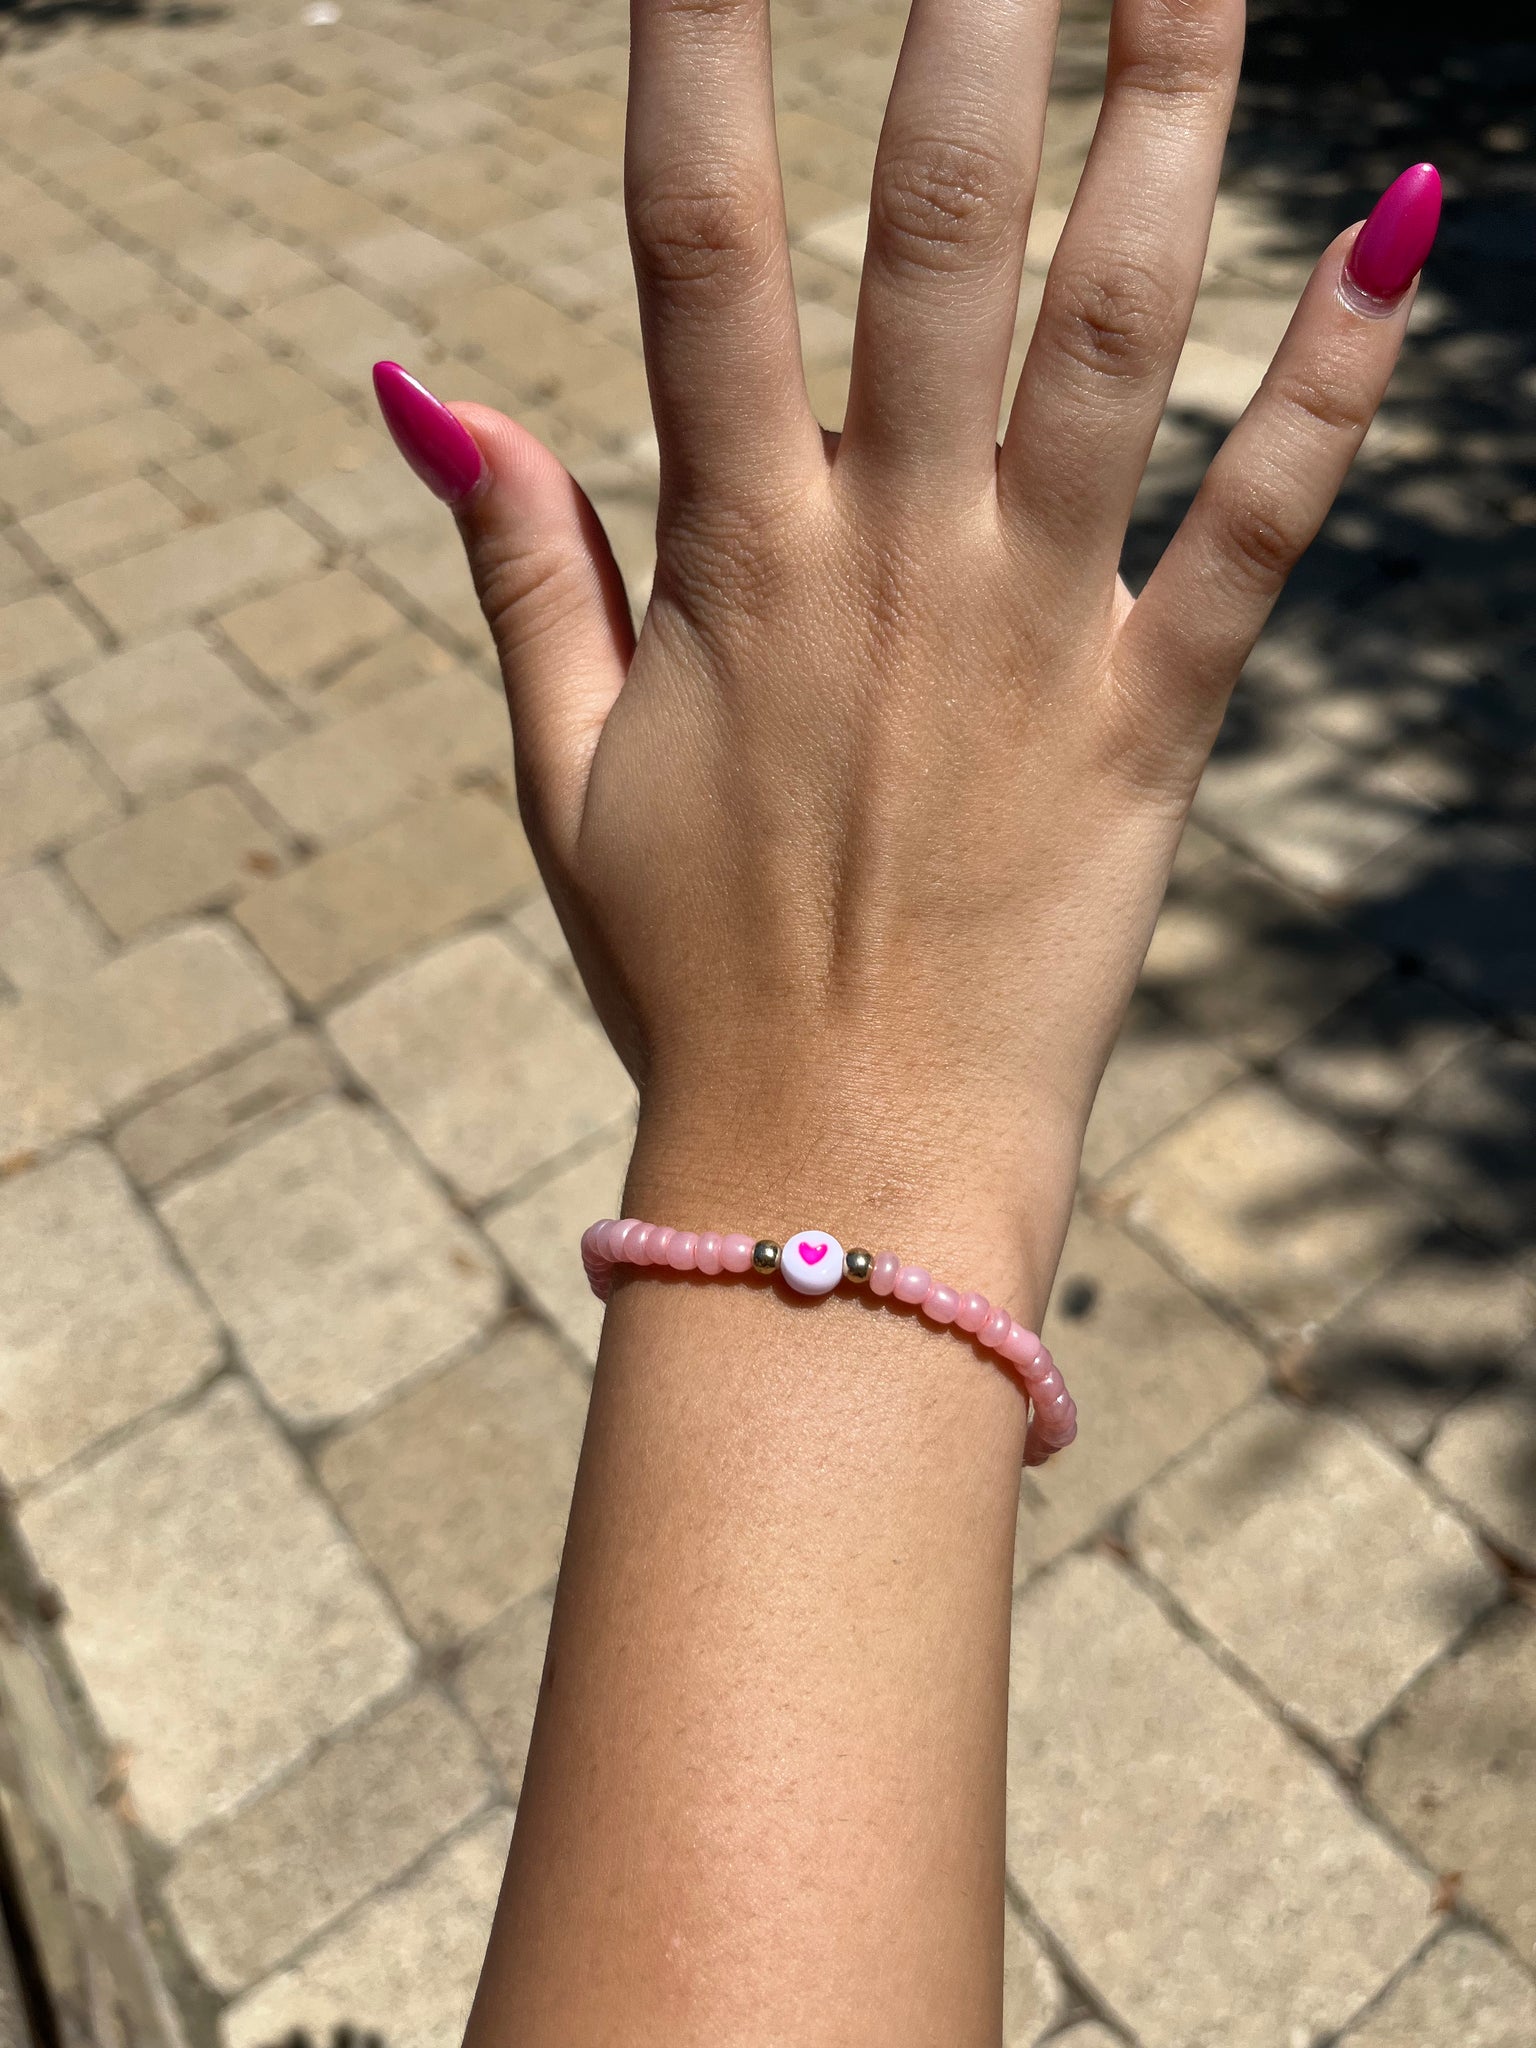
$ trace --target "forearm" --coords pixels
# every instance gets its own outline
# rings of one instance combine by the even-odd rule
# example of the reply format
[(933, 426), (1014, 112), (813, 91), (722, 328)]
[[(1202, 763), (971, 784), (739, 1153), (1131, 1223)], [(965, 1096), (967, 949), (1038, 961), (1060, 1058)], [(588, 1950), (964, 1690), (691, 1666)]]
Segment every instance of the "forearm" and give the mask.
[[(999, 2022), (1006, 1683), (1014, 1521), (1026, 1412), (1016, 1385), (956, 1335), (846, 1293), (803, 1304), (773, 1285), (643, 1276), (620, 1283), (606, 1326), (562, 1571), (550, 1651), (505, 1890), (470, 2043), (573, 2048), (589, 2043), (905, 2043), (996, 2044)], [(986, 1284), (1017, 1252), (976, 1242), (955, 1278)], [(982, 1231), (952, 1217), (932, 1226), (955, 1243)]]

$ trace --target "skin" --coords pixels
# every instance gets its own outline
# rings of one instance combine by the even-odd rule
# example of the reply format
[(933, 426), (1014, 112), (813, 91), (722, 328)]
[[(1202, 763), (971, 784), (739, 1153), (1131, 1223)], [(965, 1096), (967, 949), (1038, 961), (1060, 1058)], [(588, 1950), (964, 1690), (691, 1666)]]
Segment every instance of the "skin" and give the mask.
[[(845, 432), (824, 435), (805, 398), (772, 126), (766, 0), (635, 0), (627, 191), (663, 471), (656, 590), (637, 641), (601, 527), (564, 469), (512, 421), (459, 406), (487, 468), (459, 523), (507, 678), (524, 817), (601, 1018), (641, 1086), (642, 1116), (623, 1214), (780, 1236), (807, 1225), (906, 1254), (1039, 1324), (1063, 1236), (1086, 1115), (1148, 941), (1189, 804), (1232, 684), (1291, 568), (1325, 515), (1388, 382), (1409, 304), (1363, 318), (1335, 292), (1353, 229), (1325, 252), (1270, 373), (1139, 600), (1116, 575), (1126, 524), (1178, 356), (1201, 270), (1243, 36), (1241, 0), (1118, 0), (1103, 114), (1000, 449), (996, 435), (1056, 29), (1050, 0), (916, 0), (880, 146)], [(776, 1287), (645, 1276), (620, 1282), (604, 1333), (525, 1786), (469, 2047), (995, 2044), (1000, 2030), (1005, 1721), (1012, 1539), (1026, 1410), (1014, 1385), (956, 1338), (847, 1294), (798, 1305)]]

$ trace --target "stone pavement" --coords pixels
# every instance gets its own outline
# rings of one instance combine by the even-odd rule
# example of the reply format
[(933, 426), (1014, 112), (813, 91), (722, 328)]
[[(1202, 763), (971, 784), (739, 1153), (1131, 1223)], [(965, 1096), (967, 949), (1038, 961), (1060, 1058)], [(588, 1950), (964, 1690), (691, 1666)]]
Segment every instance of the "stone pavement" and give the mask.
[[(283, 0), (151, 10), (54, 0), (9, 11), (0, 93), (0, 1458), (12, 1491), (11, 1554), (90, 1723), (101, 1799), (119, 1818), (176, 2033), (241, 2048), (355, 2023), (404, 2048), (452, 2048), (474, 1979), (518, 1789), (599, 1320), (575, 1256), (579, 1227), (614, 1203), (631, 1127), (631, 1091), (589, 1017), (515, 818), (504, 716), (452, 526), (385, 444), (365, 384), (378, 354), (514, 411), (572, 463), (607, 521), (638, 605), (648, 579), (655, 469), (618, 198), (624, 61), (621, 0), (343, 0), (339, 20)], [(1413, 352), (1355, 483), (1255, 662), (1210, 774), (1088, 1141), (1081, 1200), (1049, 1328), (1085, 1418), (1080, 1447), (1024, 1486), (1019, 1519), (1009, 1843), (1008, 2047), (1529, 2048), (1536, 2042), (1536, 805), (1536, 730), (1519, 585), (1536, 511), (1531, 246), (1503, 214), (1528, 137), (1529, 60), (1452, 44), (1382, 80), (1337, 48), (1322, 80), (1305, 70), (1308, 8), (1256, 9), (1253, 58), (1202, 301), (1128, 559), (1138, 574), (1260, 371), (1313, 251), (1433, 136), (1455, 200)], [(824, 419), (840, 416), (872, 146), (901, 24), (892, 0), (781, 0), (783, 146), (810, 383)], [(1026, 323), (1092, 125), (1103, 9), (1070, 5), (1025, 303)]]

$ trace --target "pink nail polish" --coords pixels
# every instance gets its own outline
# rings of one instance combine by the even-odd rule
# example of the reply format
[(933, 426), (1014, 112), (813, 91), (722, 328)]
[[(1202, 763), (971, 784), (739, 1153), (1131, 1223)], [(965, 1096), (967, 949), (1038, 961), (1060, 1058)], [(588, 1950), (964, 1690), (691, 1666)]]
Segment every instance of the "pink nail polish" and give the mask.
[(451, 504), (461, 503), (476, 488), (485, 467), (476, 441), (445, 406), (397, 363), (382, 360), (373, 366), (374, 388), (383, 418), (399, 450), (415, 473), (438, 497)]
[(1403, 172), (1384, 192), (1361, 229), (1345, 264), (1344, 283), (1379, 308), (1399, 300), (1423, 267), (1435, 239), (1441, 214), (1442, 188), (1439, 173), (1431, 163), (1420, 163)]

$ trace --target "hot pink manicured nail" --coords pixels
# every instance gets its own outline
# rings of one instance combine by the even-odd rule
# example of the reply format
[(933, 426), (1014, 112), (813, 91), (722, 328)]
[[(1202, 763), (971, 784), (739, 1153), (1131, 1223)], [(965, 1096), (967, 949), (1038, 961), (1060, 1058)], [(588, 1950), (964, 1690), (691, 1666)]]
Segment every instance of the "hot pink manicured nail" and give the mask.
[(447, 408), (397, 363), (382, 360), (373, 366), (374, 387), (382, 415), (399, 450), (412, 469), (437, 496), (452, 505), (461, 502), (476, 488), (485, 467), (477, 443)]
[(1441, 213), (1442, 187), (1438, 170), (1426, 161), (1404, 171), (1384, 192), (1359, 232), (1345, 266), (1345, 282), (1374, 302), (1389, 304), (1399, 299), (1422, 269), (1435, 239)]

